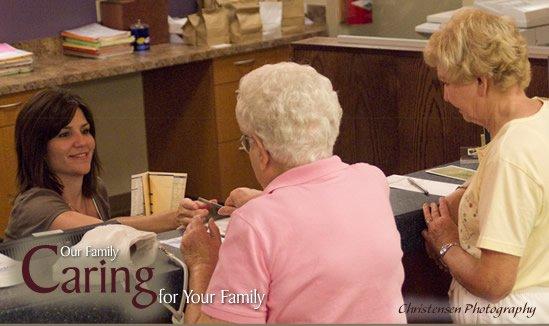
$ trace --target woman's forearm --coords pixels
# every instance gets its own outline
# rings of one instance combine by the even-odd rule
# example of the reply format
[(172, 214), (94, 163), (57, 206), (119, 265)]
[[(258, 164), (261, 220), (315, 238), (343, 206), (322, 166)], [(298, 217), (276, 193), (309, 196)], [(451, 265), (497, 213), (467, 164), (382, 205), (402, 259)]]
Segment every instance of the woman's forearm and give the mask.
[(453, 277), (473, 295), (483, 298), (492, 302), (497, 302), (509, 294), (514, 286), (518, 264), (518, 257), (487, 250), (482, 250), (482, 258), (478, 259), (473, 256), (458, 246), (452, 246), (443, 258), (444, 263), (447, 265)]
[(176, 218), (177, 211), (172, 211), (164, 213), (159, 213), (146, 216), (130, 216), (120, 217), (116, 219), (122, 224), (130, 226), (140, 230), (154, 232), (158, 233), (176, 229), (179, 225)]

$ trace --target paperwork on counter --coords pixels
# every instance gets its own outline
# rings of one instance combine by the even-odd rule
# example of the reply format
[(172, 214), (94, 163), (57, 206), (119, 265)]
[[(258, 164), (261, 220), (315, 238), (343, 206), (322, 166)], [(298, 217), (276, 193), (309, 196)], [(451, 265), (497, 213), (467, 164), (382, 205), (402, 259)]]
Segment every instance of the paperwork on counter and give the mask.
[(462, 181), (467, 181), (473, 176), (476, 171), (472, 169), (465, 168), (453, 165), (449, 165), (447, 166), (439, 167), (426, 170), (426, 172), (432, 174), (450, 178)]
[(21, 270), (21, 266), (22, 266), (21, 262), (14, 260), (11, 258), (0, 253), (0, 288), (12, 286), (18, 284), (23, 283), (23, 280)]
[[(226, 234), (230, 219), (228, 216), (227, 218), (221, 219), (216, 220), (215, 222), (219, 229), (223, 241)], [(160, 243), (173, 247), (177, 248), (181, 248), (180, 247), (182, 236), (177, 237), (164, 240), (159, 240)]]
[(408, 179), (412, 179), (423, 188), (428, 191), (429, 194), (441, 196), (446, 196), (453, 192), (457, 188), (458, 184), (448, 183), (429, 180), (417, 178), (411, 178), (406, 176), (398, 175), (392, 175), (387, 177), (387, 180), (390, 187), (391, 188), (399, 189), (421, 193), (424, 193), (420, 189), (409, 182)]

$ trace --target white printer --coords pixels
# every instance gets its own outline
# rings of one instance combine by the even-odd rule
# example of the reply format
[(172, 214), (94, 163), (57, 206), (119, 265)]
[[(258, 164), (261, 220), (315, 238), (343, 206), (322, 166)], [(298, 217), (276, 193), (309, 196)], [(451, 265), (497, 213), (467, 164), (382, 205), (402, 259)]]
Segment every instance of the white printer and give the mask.
[[(514, 19), (521, 32), (526, 39), (529, 45), (549, 45), (549, 0), (475, 0), (473, 6), (486, 11), (499, 15), (504, 15)], [(427, 16), (427, 22), (414, 27), (416, 32), (424, 34), (431, 34), (439, 29), (440, 25), (448, 21), (456, 10), (452, 10)]]

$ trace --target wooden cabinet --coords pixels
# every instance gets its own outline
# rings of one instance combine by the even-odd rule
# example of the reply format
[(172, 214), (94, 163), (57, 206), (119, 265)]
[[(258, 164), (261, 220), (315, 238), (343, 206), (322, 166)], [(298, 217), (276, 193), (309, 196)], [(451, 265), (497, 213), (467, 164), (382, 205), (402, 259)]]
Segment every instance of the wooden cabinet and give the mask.
[[(265, 64), (288, 61), (290, 56), (290, 46), (280, 47), (164, 68), (143, 72), (144, 101), (146, 121), (148, 162), (150, 171), (188, 172), (187, 195), (219, 199), (224, 200), (232, 189), (241, 186), (259, 188), (246, 152), (238, 150), (240, 134), (235, 115), (236, 93), (240, 79), (247, 73)], [(167, 85), (163, 81), (168, 79), (174, 82)]]
[(17, 159), (15, 149), (15, 141), (14, 137), (15, 127), (15, 122), (22, 105), (34, 92), (23, 92), (0, 97), (0, 237), (3, 237), (5, 228), (6, 228), (13, 201), (17, 193), (16, 177), (17, 165)]

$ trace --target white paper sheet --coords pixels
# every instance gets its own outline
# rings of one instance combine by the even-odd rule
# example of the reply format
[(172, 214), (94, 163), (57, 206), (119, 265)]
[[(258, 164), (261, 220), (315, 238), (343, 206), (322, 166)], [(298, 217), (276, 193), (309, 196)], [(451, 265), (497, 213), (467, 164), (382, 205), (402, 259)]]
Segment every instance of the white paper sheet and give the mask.
[(14, 260), (7, 256), (0, 254), (0, 288), (12, 286), (18, 284), (23, 283), (23, 279), (22, 275), (21, 270), (22, 263)]
[[(453, 192), (457, 188), (458, 184), (434, 181), (424, 179), (416, 178), (411, 178), (422, 187), (427, 190), (429, 194), (441, 196), (446, 196)], [(386, 178), (391, 188), (399, 189), (421, 193), (423, 192), (414, 186), (406, 179), (410, 178), (405, 176), (399, 175), (392, 175)]]
[[(222, 241), (224, 241), (224, 238), (229, 224), (230, 218), (223, 218), (225, 219), (220, 219), (215, 221), (215, 222), (219, 229), (222, 237)], [(160, 243), (173, 247), (178, 248), (180, 248), (181, 241), (182, 237), (181, 236), (173, 238), (164, 240), (159, 240)]]

